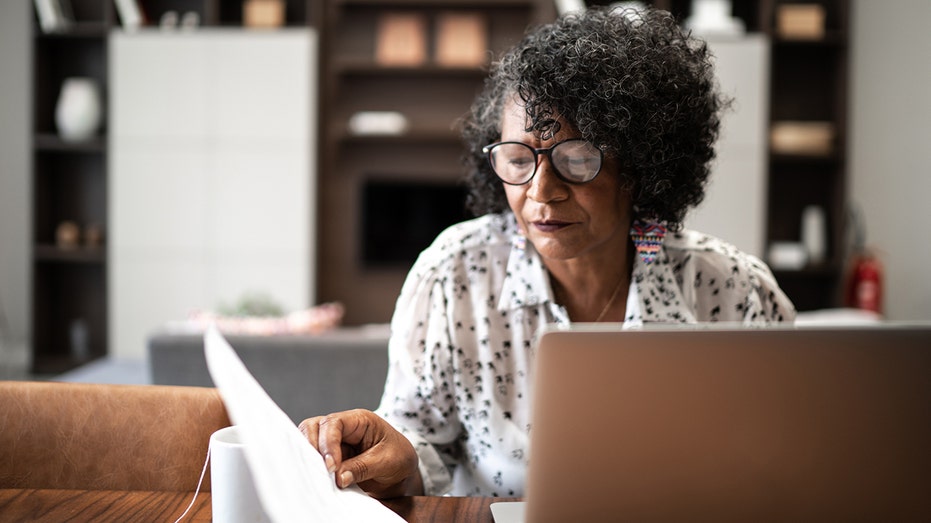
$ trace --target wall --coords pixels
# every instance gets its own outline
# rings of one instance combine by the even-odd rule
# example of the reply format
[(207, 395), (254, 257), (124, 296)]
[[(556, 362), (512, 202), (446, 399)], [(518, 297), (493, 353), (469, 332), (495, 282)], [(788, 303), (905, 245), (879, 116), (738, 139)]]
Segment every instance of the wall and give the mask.
[[(31, 58), (30, 35), (34, 4), (28, 0), (6, 0), (0, 3), (0, 315), (5, 315), (10, 330), (0, 334), (10, 336), (12, 343), (8, 345), (0, 337), (0, 362), (23, 359), (26, 355), (12, 355), (3, 351), (26, 352), (24, 344), (29, 335), (29, 312), (31, 305), (29, 294), (29, 218), (30, 213), (29, 176), (31, 157), (29, 153), (30, 62)], [(8, 327), (0, 316), (0, 330)]]
[(926, 0), (897, 0), (893, 1), (855, 0), (853, 6), (851, 81), (850, 179), (849, 198), (864, 212), (868, 244), (877, 248), (885, 267), (886, 314), (891, 320), (931, 320), (931, 234), (928, 222), (931, 185), (931, 70), (927, 63), (931, 53), (931, 41), (925, 33), (931, 18), (931, 3)]

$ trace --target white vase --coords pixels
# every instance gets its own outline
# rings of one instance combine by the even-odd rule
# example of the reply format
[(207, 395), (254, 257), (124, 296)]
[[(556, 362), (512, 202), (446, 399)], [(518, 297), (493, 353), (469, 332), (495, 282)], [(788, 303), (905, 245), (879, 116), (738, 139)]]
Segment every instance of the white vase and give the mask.
[(64, 80), (56, 107), (55, 120), (61, 138), (67, 141), (78, 141), (90, 139), (97, 133), (102, 119), (102, 103), (99, 87), (93, 78), (71, 77)]
[(819, 263), (824, 261), (826, 254), (827, 247), (826, 228), (826, 218), (824, 210), (818, 206), (811, 205), (804, 208), (802, 218), (801, 239), (808, 253), (809, 260), (814, 263)]
[(743, 21), (738, 18), (731, 16), (732, 7), (731, 0), (692, 0), (692, 14), (685, 21), (686, 27), (700, 36), (729, 36), (734, 37), (744, 34), (745, 28)]

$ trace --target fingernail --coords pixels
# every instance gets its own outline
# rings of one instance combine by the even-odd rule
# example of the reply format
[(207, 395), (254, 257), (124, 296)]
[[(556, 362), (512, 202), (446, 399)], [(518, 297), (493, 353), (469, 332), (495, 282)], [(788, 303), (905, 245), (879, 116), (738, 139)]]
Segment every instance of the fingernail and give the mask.
[(335, 464), (334, 460), (330, 454), (326, 454), (324, 458), (325, 458), (325, 463), (328, 473), (332, 473), (335, 472)]
[(353, 482), (353, 476), (352, 472), (347, 470), (340, 475), (341, 487), (344, 488), (352, 484)]

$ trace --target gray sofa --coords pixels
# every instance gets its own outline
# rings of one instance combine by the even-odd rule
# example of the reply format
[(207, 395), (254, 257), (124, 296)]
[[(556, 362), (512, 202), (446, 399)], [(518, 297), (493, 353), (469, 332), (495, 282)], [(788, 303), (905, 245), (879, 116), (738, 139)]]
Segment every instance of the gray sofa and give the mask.
[[(318, 335), (225, 336), (249, 370), (274, 401), (297, 423), (308, 417), (355, 408), (375, 409), (380, 401), (388, 365), (387, 353), (388, 329), (379, 326), (338, 329)], [(205, 361), (202, 335), (165, 329), (151, 334), (148, 339), (147, 354), (152, 383), (170, 385), (213, 386)]]

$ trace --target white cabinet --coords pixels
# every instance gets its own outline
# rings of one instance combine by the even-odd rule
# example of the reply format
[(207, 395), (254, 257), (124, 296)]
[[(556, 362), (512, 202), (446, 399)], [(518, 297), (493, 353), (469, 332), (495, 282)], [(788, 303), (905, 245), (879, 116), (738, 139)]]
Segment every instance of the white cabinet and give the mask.
[(110, 232), (110, 340), (116, 357), (142, 357), (147, 335), (163, 322), (182, 319), (192, 310), (236, 303), (245, 293), (265, 293), (288, 310), (302, 309), (314, 303), (316, 166), (317, 39), (312, 29), (290, 29), (268, 32), (210, 29), (188, 33), (151, 31), (131, 33), (114, 32), (110, 37), (110, 193), (108, 197)]
[(733, 106), (723, 114), (721, 135), (717, 144), (717, 157), (713, 164), (704, 202), (690, 213), (685, 222), (687, 227), (720, 237), (746, 252), (762, 257), (765, 243), (768, 99), (770, 45), (766, 36), (753, 34), (741, 38), (709, 40), (709, 45), (715, 57), (715, 70), (722, 91), (733, 100)]

